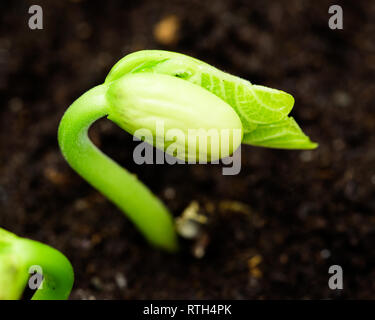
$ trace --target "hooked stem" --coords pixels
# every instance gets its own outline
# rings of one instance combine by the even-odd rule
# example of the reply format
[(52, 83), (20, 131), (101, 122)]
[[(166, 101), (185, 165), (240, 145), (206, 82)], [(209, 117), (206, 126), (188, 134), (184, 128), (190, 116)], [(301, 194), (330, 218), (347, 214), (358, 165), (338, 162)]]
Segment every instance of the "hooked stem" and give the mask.
[(109, 114), (105, 94), (108, 86), (104, 84), (93, 88), (84, 94), (73, 103), (65, 113), (59, 125), (58, 138), (63, 155), (72, 168), (78, 172), (81, 176), (119, 207), (138, 228), (150, 243), (168, 251), (176, 251), (178, 247), (176, 234), (172, 215), (162, 202), (141, 182), (132, 174), (123, 168), (99, 150), (91, 141), (88, 136), (88, 131), (91, 125), (97, 120)]

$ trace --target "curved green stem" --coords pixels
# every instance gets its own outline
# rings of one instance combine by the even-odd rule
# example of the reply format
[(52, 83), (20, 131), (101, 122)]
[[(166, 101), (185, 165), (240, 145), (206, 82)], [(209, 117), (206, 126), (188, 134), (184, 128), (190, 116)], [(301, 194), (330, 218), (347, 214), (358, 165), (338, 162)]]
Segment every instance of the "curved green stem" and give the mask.
[(64, 300), (68, 298), (72, 288), (74, 280), (74, 274), (73, 269), (68, 259), (61, 253), (57, 250), (49, 246), (39, 242), (19, 237), (0, 228), (0, 299), (19, 299), (27, 284), (29, 275), (30, 267), (37, 266), (41, 268), (43, 279), (41, 284), (32, 297), (33, 300)]
[(134, 176), (104, 154), (91, 142), (88, 136), (88, 129), (98, 119), (108, 115), (108, 110), (105, 95), (107, 87), (105, 84), (91, 89), (75, 101), (67, 110), (60, 123), (58, 135), (59, 144), (63, 154), (67, 161), (81, 176), (113, 202), (130, 218), (151, 244), (169, 251), (175, 251), (177, 247), (177, 239), (171, 214), (159, 199), (153, 195), (149, 189)]
[(37, 290), (31, 300), (64, 300), (68, 298), (73, 285), (74, 277), (72, 266), (66, 258), (58, 251), (48, 246), (32, 240), (23, 240), (20, 244), (20, 248), (22, 249), (23, 257), (27, 263), (29, 269), (32, 265), (38, 265), (42, 266), (43, 276), (42, 288)]

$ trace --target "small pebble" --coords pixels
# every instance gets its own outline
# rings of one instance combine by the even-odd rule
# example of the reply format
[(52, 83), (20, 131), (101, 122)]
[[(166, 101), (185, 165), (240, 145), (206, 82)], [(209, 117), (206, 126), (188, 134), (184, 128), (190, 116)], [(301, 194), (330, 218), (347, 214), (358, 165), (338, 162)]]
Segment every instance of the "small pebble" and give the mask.
[(85, 300), (94, 300), (96, 299), (92, 294), (91, 296), (89, 292), (82, 289), (77, 289), (75, 292), (76, 296), (77, 294), (78, 299)]
[(333, 99), (335, 104), (340, 107), (345, 107), (349, 106), (351, 102), (351, 98), (349, 94), (344, 91), (336, 91), (333, 96)]
[(121, 289), (123, 289), (127, 287), (127, 280), (125, 276), (121, 273), (116, 273), (115, 278), (115, 279), (117, 286)]
[(175, 189), (171, 188), (172, 187), (167, 187), (164, 191), (164, 196), (167, 200), (171, 200), (175, 198), (176, 193)]
[(81, 211), (85, 210), (89, 208), (89, 204), (87, 200), (85, 199), (79, 199), (77, 200), (76, 200), (74, 204), (75, 210), (80, 211)]
[(187, 219), (189, 220), (179, 220), (179, 223), (176, 224), (177, 228), (178, 234), (184, 238), (189, 239), (195, 239), (200, 234), (201, 228), (201, 227), (196, 221)]
[(320, 254), (323, 259), (327, 259), (331, 256), (331, 252), (327, 249), (322, 249), (324, 250), (321, 250)]
[(260, 270), (259, 266), (263, 260), (262, 256), (260, 255), (256, 255), (254, 256), (248, 260), (248, 266), (250, 275), (254, 278), (258, 279), (262, 277), (263, 276), (263, 272)]
[(302, 162), (309, 162), (313, 159), (313, 155), (311, 151), (304, 151), (300, 153), (300, 158)]
[(156, 40), (160, 43), (164, 45), (170, 45), (176, 43), (178, 38), (179, 22), (178, 18), (174, 15), (171, 15), (164, 18), (155, 25), (154, 30), (154, 36)]
[(9, 103), (9, 107), (12, 112), (16, 113), (22, 110), (23, 108), (23, 103), (22, 99), (18, 98), (19, 97), (15, 97), (11, 99), (10, 99)]
[(103, 289), (103, 285), (102, 282), (99, 277), (93, 277), (90, 282), (91, 282), (91, 283), (94, 287), (96, 289), (100, 291)]
[(262, 256), (258, 255), (256, 255), (254, 256), (248, 260), (248, 264), (249, 268), (254, 268), (258, 266), (262, 261)]
[(56, 185), (64, 185), (67, 181), (67, 177), (63, 174), (52, 167), (46, 167), (43, 173), (45, 178), (51, 182)]

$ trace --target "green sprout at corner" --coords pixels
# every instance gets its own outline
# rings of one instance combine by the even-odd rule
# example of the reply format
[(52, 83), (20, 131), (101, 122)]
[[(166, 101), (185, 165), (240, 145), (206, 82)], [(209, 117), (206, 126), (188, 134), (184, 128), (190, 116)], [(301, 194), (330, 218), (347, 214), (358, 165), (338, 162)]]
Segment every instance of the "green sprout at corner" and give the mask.
[(74, 280), (74, 274), (73, 269), (69, 261), (62, 253), (51, 247), (36, 241), (19, 237), (12, 233), (0, 228), (0, 300), (16, 300), (21, 298), (24, 291), (28, 284), (31, 270), (36, 266), (43, 274), (39, 274), (41, 281), (37, 287), (32, 289), (37, 289), (33, 295), (31, 300), (64, 300), (68, 298), (72, 288)]
[[(133, 53), (123, 58), (114, 66), (103, 84), (93, 88), (76, 100), (65, 113), (60, 123), (58, 136), (60, 147), (64, 156), (73, 169), (120, 208), (125, 213), (152, 244), (169, 251), (175, 251), (178, 246), (172, 215), (160, 200), (152, 194), (150, 190), (134, 176), (105, 155), (89, 140), (88, 131), (91, 125), (98, 119), (106, 116), (129, 133), (135, 135), (137, 130), (145, 128), (154, 133), (157, 121), (164, 120), (168, 129), (178, 129), (186, 132), (190, 129), (199, 129), (240, 130), (241, 134), (229, 147), (230, 155), (243, 143), (257, 146), (286, 149), (313, 149), (317, 147), (302, 131), (294, 119), (288, 116), (295, 102), (291, 95), (282, 91), (252, 84), (248, 81), (221, 71), (201, 61), (188, 56), (172, 52), (155, 50), (146, 50)], [(218, 150), (211, 150), (206, 152), (210, 160), (226, 157)], [(157, 137), (152, 143), (158, 147), (158, 141), (163, 140), (164, 152), (170, 143), (165, 137)], [(184, 160), (192, 155), (183, 154), (176, 156)]]

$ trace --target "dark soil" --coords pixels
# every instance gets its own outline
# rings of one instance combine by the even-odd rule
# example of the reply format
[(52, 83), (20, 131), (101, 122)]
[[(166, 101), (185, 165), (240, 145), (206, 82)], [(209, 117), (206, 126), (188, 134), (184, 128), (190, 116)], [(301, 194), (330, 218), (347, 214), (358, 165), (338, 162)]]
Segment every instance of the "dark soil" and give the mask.
[[(369, 1), (337, 1), (344, 10), (344, 30), (329, 30), (328, 25), (330, 1), (200, 1), (41, 1), (37, 3), (44, 8), (44, 30), (30, 30), (27, 25), (29, 1), (1, 1), (0, 58), (0, 225), (16, 234), (44, 242), (62, 251), (74, 265), (76, 280), (70, 299), (217, 298), (238, 299), (309, 298), (375, 298), (375, 111), (374, 107), (375, 91), (375, 4)], [(129, 52), (155, 48), (173, 50), (191, 55), (253, 82), (287, 91), (295, 96), (296, 104), (292, 114), (303, 128), (321, 146), (315, 151), (283, 151), (242, 146), (242, 172), (235, 176), (223, 176), (219, 165), (156, 165), (136, 166), (131, 158), (134, 143), (129, 135), (107, 120), (102, 120), (94, 126), (91, 135), (101, 149), (134, 173), (160, 197), (177, 216), (194, 200), (199, 203), (202, 213), (210, 216), (206, 232), (206, 254), (200, 259), (194, 258), (187, 242), (179, 254), (169, 255), (151, 248), (122, 213), (74, 172), (61, 156), (56, 139), (58, 123), (67, 107), (86, 90), (102, 82), (114, 63)], [(344, 273), (344, 290), (333, 291), (328, 288), (328, 267), (335, 264), (342, 266)], [(154, 33), (157, 23), (174, 14), (166, 25), (179, 26), (169, 39)]]

